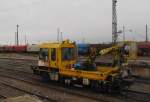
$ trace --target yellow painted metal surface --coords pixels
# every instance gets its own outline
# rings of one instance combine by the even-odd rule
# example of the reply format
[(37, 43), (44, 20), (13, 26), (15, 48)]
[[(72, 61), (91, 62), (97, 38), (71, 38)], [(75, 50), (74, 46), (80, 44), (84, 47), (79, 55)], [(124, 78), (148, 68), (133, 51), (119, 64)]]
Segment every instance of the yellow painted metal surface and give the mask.
[(91, 80), (95, 80), (102, 81), (107, 80), (105, 79), (109, 76), (107, 75), (117, 76), (118, 74), (118, 69), (110, 68), (105, 68), (107, 69), (103, 68), (102, 69), (100, 68), (96, 71), (90, 71), (76, 70), (72, 69), (74, 68), (70, 69), (63, 68), (60, 70), (60, 74), (63, 75), (71, 77), (86, 78)]

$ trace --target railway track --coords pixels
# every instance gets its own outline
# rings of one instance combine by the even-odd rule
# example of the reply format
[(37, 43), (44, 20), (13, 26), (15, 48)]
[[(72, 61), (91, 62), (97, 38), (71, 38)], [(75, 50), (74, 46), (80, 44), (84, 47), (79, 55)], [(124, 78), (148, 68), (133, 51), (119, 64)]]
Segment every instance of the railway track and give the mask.
[(4, 59), (13, 60), (23, 60), (26, 61), (24, 60), (31, 61), (38, 61), (38, 59), (28, 58), (23, 58), (11, 57), (0, 57), (0, 59)]
[[(2, 82), (1, 80), (0, 83), (1, 83), (6, 86), (9, 87), (10, 87), (16, 90), (21, 91), (28, 94), (37, 96), (38, 97), (43, 100), (46, 100), (50, 102), (59, 102), (57, 101), (47, 97), (34, 92), (27, 91), (27, 90), (16, 87), (11, 85), (5, 81)], [(2, 95), (4, 98), (8, 98), (6, 97)], [(0, 77), (2, 77), (1, 74)], [(6, 77), (6, 76), (5, 75), (5, 77)], [(8, 77), (7, 76), (7, 78), (8, 78)]]
[(2, 70), (6, 71), (4, 70), (11, 71), (24, 74), (31, 74), (31, 72), (23, 71), (18, 69), (6, 68), (0, 67), (0, 70)]
[(134, 81), (138, 83), (141, 83), (150, 84), (150, 78), (145, 78), (137, 76), (132, 76), (136, 79)]
[[(46, 87), (51, 89), (55, 89), (55, 90), (64, 92), (64, 91), (69, 94), (71, 94), (77, 96), (88, 98), (96, 100), (103, 102), (110, 102), (110, 100), (115, 100), (115, 102), (119, 101), (118, 102), (120, 101), (115, 99), (117, 98), (120, 99), (121, 101), (124, 96), (119, 97), (114, 96), (116, 97), (115, 98), (111, 96), (108, 95), (108, 97), (107, 95), (108, 101), (105, 96), (99, 94), (100, 93), (95, 93), (91, 92), (92, 93), (90, 94), (85, 94), (87, 92), (87, 91), (82, 90), (83, 91), (86, 92), (84, 93), (82, 92), (81, 93), (81, 89), (79, 92), (79, 89), (77, 89), (78, 92), (75, 91), (75, 90), (63, 88), (61, 87), (62, 88), (58, 88), (59, 86), (57, 84), (54, 84), (54, 86), (52, 85), (47, 85), (48, 83), (47, 84), (43, 84), (31, 81), (29, 79), (25, 79), (19, 78), (16, 76), (9, 76), (10, 78), (14, 78), (13, 79), (22, 81), (30, 83), (30, 84), (39, 85), (42, 87)], [(140, 99), (135, 97), (135, 96), (133, 97), (133, 95), (130, 96), (129, 94), (132, 94), (134, 93), (134, 96), (135, 94), (136, 92), (137, 96), (142, 95), (147, 95), (147, 93), (141, 93), (134, 91), (130, 91), (132, 90), (128, 91), (126, 90), (127, 93), (125, 93), (129, 95), (126, 95), (125, 97), (128, 98), (128, 100), (133, 99), (139, 102), (145, 102)], [(17, 72), (21, 72), (17, 70), (17, 71), (15, 70), (14, 69), (10, 71), (12, 71), (14, 70), (15, 71), (15, 73)], [(55, 85), (56, 85), (58, 86), (56, 89)], [(22, 70), (21, 73), (24, 73)], [(9, 77), (7, 76), (5, 75), (5, 77)], [(27, 74), (26, 71), (25, 73)], [(92, 94), (93, 94), (95, 95), (91, 95)], [(94, 94), (98, 94), (97, 95), (96, 95)], [(89, 93), (89, 90), (88, 92)]]
[(5, 99), (8, 98), (4, 95), (0, 94), (0, 99)]
[[(82, 96), (82, 98), (86, 98), (87, 100), (87, 98), (98, 101), (103, 102), (109, 102), (98, 98), (92, 97), (85, 95), (87, 96), (77, 93), (76, 93), (69, 91), (56, 88), (42, 84), (40, 84), (27, 80), (20, 79), (13, 76), (4, 75), (0, 74), (0, 77), (11, 79), (21, 81), (19, 82), (24, 82), (29, 84), (32, 85), (38, 86), (51, 89), (64, 93), (65, 92), (67, 94), (69, 94), (77, 96), (81, 98)], [(48, 101), (49, 98), (45, 96), (43, 96), (39, 94), (31, 92), (29, 92), (23, 89), (21, 89), (17, 87), (10, 85), (11, 84), (6, 82), (8, 81), (2, 81), (4, 82), (0, 82), (6, 85), (7, 86), (11, 86), (9, 87), (16, 88), (18, 90), (20, 90), (32, 95), (35, 95), (41, 98), (45, 98), (44, 99), (46, 98)], [(57, 102), (58, 101), (52, 100), (49, 101)]]
[[(130, 90), (125, 90), (126, 94), (125, 92), (126, 95), (124, 96), (127, 98), (129, 98), (136, 101), (137, 102), (149, 102), (150, 100), (150, 96), (149, 98), (150, 94), (150, 93), (141, 92), (133, 90), (128, 89)], [(134, 96), (134, 97), (133, 98), (133, 96)]]
[[(4, 75), (8, 75), (7, 74), (11, 77), (17, 78), (15, 79), (18, 80), (23, 80), (29, 82), (31, 82), (32, 85), (37, 85), (43, 87), (45, 87), (51, 89), (55, 89), (57, 91), (63, 92), (74, 95), (74, 96), (78, 96), (79, 94), (79, 97), (89, 98), (95, 100), (97, 100), (103, 102), (111, 102), (113, 100), (115, 102), (122, 102), (120, 101), (125, 100), (135, 102), (150, 102), (148, 101), (143, 101), (145, 100), (139, 97), (142, 96), (146, 96), (150, 95), (146, 93), (142, 93), (132, 90), (127, 91), (126, 90), (125, 95), (120, 95), (114, 96), (101, 94), (99, 93), (91, 92), (91, 91), (78, 88), (69, 88), (61, 87), (63, 86), (56, 84), (58, 83), (43, 83), (39, 77), (35, 76), (29, 72), (28, 72), (21, 68), (21, 69), (16, 68), (16, 66), (19, 66), (17, 65), (24, 67), (26, 67), (26, 63), (19, 63), (15, 61), (11, 62), (13, 63), (8, 63), (8, 65), (4, 66), (3, 65), (1, 69), (0, 67), (0, 72), (4, 74)], [(149, 84), (149, 82), (147, 83), (147, 80), (140, 79), (136, 78), (138, 79), (137, 82), (141, 83)], [(7, 68), (8, 67), (10, 68)]]
[(0, 95), (0, 102), (3, 100), (7, 98), (8, 97), (3, 96), (5, 95)]
[(141, 92), (132, 90), (127, 90), (127, 92), (135, 93), (141, 95), (141, 94), (146, 96), (150, 96), (150, 93)]

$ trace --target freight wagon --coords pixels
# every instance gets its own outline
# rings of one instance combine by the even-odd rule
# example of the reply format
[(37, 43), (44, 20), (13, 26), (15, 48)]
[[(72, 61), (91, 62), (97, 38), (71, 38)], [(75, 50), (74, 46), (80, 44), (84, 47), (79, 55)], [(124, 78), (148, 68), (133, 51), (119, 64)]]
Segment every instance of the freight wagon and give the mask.
[(138, 55), (141, 56), (150, 56), (150, 42), (139, 42), (138, 45)]
[(27, 52), (30, 53), (38, 53), (39, 51), (40, 50), (38, 45), (37, 44), (33, 44), (31, 45), (27, 45)]
[(22, 53), (20, 52), (29, 53), (38, 53), (39, 52), (39, 48), (38, 45), (34, 44), (32, 45), (21, 45), (17, 46), (13, 45), (8, 45), (0, 46), (0, 52), (13, 52)]
[(0, 46), (0, 52), (26, 52), (26, 50), (27, 46), (25, 45), (21, 45), (17, 46), (13, 45), (3, 45), (5, 46)]

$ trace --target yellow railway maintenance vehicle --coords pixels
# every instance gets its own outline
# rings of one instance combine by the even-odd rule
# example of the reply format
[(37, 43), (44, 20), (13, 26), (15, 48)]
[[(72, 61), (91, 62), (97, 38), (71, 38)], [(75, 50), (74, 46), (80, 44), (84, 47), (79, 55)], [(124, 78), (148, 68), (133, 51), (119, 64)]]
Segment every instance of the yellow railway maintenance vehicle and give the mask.
[[(30, 68), (34, 71), (32, 72), (43, 77), (41, 78), (48, 79), (62, 83), (69, 85), (79, 84), (79, 85), (91, 87), (94, 89), (99, 90), (109, 91), (112, 90), (119, 90), (122, 86), (123, 80), (129, 76), (127, 75), (124, 76), (126, 77), (122, 77), (123, 70), (121, 69), (126, 65), (122, 65), (126, 63), (127, 63), (127, 58), (131, 58), (132, 53), (130, 53), (136, 50), (130, 50), (133, 48), (131, 43), (126, 43), (126, 45), (129, 45), (129, 50), (128, 55), (124, 54), (121, 50), (125, 44), (117, 45), (110, 48), (104, 49), (97, 53), (93, 53), (94, 51), (90, 54), (89, 58), (86, 62), (78, 64), (77, 61), (77, 48), (75, 43), (71, 42), (67, 40), (60, 43), (44, 43), (40, 45), (40, 50), (39, 55), (38, 66), (33, 66)], [(110, 67), (99, 67), (94, 64), (94, 62), (95, 58), (99, 55), (104, 55), (110, 53), (111, 53), (116, 56), (114, 56), (114, 66)], [(122, 60), (119, 59), (122, 57)]]

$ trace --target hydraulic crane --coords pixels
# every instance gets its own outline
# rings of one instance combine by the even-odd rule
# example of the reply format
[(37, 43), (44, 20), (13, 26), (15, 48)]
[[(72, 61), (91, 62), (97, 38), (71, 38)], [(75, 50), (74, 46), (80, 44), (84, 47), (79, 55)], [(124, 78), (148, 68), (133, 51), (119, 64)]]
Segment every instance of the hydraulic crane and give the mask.
[(87, 60), (84, 64), (86, 66), (95, 66), (95, 61), (98, 56), (101, 56), (106, 55), (111, 53), (113, 60), (113, 67), (118, 67), (119, 69), (123, 69), (124, 71), (123, 67), (126, 67), (128, 64), (128, 60), (132, 59), (136, 59), (137, 57), (137, 53), (136, 44), (135, 42), (127, 41), (125, 42), (121, 42), (109, 48), (103, 49), (104, 50), (95, 49), (91, 49), (90, 52), (91, 52)]

